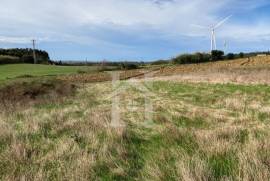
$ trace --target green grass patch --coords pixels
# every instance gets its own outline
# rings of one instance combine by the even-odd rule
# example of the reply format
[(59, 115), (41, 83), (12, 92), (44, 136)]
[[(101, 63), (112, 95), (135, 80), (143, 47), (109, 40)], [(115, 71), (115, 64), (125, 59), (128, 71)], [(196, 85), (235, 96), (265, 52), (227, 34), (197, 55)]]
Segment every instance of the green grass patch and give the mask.
[(99, 68), (98, 67), (92, 66), (93, 67), (81, 66), (63, 66), (47, 65), (43, 65), (37, 64), (39, 65), (29, 64), (12, 64), (8, 65), (0, 65), (0, 81), (3, 81), (8, 79), (21, 78), (27, 78), (35, 76), (50, 76), (68, 74), (74, 74), (80, 72), (88, 72), (95, 71)]
[(265, 123), (269, 123), (270, 121), (270, 114), (268, 113), (259, 112), (258, 114), (258, 118), (260, 122), (261, 121)]
[(0, 153), (6, 149), (11, 143), (12, 139), (10, 135), (8, 136), (4, 136), (0, 137)]
[(171, 130), (166, 131), (161, 134), (150, 134), (151, 130), (140, 128), (135, 128), (134, 126), (130, 126), (123, 136), (121, 140), (118, 140), (123, 146), (125, 150), (124, 154), (119, 155), (115, 149), (111, 147), (109, 155), (111, 155), (112, 160), (115, 165), (120, 165), (124, 169), (124, 173), (120, 175), (113, 172), (112, 169), (114, 166), (107, 162), (102, 160), (97, 163), (94, 169), (95, 171), (95, 175), (92, 179), (105, 180), (141, 180), (144, 173), (145, 165), (147, 160), (156, 160), (157, 165), (161, 174), (161, 179), (174, 180), (178, 179), (176, 163), (177, 158), (176, 158), (174, 153), (170, 150), (174, 150), (177, 152), (182, 152), (187, 154), (192, 155), (196, 153), (198, 149), (198, 145), (195, 140), (192, 134), (186, 133), (188, 132), (180, 133), (180, 132), (172, 134)]
[(270, 99), (270, 86), (264, 85), (245, 85), (223, 84), (213, 84), (197, 83), (199, 84), (191, 83), (176, 83), (161, 81), (155, 81), (153, 85), (152, 91), (163, 96), (168, 97), (172, 99), (185, 101), (185, 102), (200, 106), (205, 106), (213, 108), (220, 108), (220, 105), (216, 105), (217, 102), (227, 97), (243, 95), (249, 95), (247, 101), (251, 101), (255, 99), (262, 98), (265, 103), (269, 103)]
[(247, 142), (249, 138), (249, 131), (246, 129), (242, 130), (240, 130), (236, 136), (236, 141), (242, 143), (243, 144)]
[(189, 118), (184, 116), (179, 116), (181, 117), (176, 117), (173, 119), (175, 123), (178, 127), (189, 128), (207, 128), (209, 127), (209, 123), (204, 119), (200, 117)]
[(217, 153), (209, 157), (208, 161), (208, 165), (212, 173), (213, 179), (216, 180), (221, 180), (221, 179), (226, 177), (232, 179), (230, 178), (234, 178), (235, 174), (237, 173), (238, 165), (238, 160), (234, 153), (232, 152), (227, 152), (223, 153)]

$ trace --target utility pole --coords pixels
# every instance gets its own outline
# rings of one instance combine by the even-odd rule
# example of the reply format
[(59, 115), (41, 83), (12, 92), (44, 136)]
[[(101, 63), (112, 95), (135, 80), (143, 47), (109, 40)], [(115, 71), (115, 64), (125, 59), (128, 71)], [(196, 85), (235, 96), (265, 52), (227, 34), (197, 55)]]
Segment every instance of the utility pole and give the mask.
[(33, 39), (32, 41), (33, 45), (33, 52), (34, 64), (37, 64), (36, 53), (35, 51), (36, 47), (35, 49), (36, 44), (35, 46), (36, 42), (37, 41)]

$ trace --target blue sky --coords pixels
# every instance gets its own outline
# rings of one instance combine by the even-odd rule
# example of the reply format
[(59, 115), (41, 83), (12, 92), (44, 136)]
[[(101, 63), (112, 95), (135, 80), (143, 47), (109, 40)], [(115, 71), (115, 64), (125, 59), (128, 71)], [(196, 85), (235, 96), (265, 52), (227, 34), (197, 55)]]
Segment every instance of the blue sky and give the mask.
[(105, 59), (114, 61), (117, 60), (144, 60), (167, 59), (182, 53), (210, 50), (210, 30), (202, 29), (191, 25), (196, 24), (204, 26), (209, 26), (218, 22), (228, 15), (233, 15), (230, 19), (217, 30), (217, 41), (218, 49), (224, 49), (224, 42), (226, 41), (228, 45), (226, 52), (253, 51), (262, 51), (270, 49), (270, 0), (264, 0), (171, 0), (59, 0), (48, 0), (44, 1), (28, 0), (1, 0), (0, 15), (0, 44), (2, 48), (31, 47), (31, 39), (37, 39), (37, 47), (48, 51), (52, 59), (59, 60), (84, 60), (86, 59), (96, 61)]

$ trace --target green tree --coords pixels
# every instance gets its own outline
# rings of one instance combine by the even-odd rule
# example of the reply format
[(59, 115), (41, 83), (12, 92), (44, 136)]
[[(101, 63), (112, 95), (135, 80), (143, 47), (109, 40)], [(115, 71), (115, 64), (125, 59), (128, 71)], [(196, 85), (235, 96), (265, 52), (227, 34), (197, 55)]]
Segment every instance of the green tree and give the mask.
[(243, 52), (240, 52), (239, 54), (239, 58), (244, 58), (244, 56), (245, 56)]
[(226, 59), (231, 60), (233, 60), (235, 57), (236, 56), (232, 53), (228, 53), (226, 57)]
[(224, 55), (224, 52), (219, 50), (213, 50), (211, 53), (212, 57), (212, 61), (222, 60)]

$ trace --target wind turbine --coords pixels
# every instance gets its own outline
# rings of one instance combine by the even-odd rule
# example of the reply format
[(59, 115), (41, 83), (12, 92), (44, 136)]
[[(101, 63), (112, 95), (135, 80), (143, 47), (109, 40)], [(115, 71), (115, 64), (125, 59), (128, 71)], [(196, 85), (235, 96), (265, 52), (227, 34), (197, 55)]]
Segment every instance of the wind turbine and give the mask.
[(226, 55), (228, 44), (226, 40), (224, 40), (224, 52)]
[(211, 31), (211, 53), (212, 51), (217, 49), (216, 38), (216, 29), (217, 29), (221, 26), (229, 19), (233, 16), (231, 15), (227, 17), (222, 20), (216, 24), (209, 27), (199, 25), (193, 24), (191, 25), (193, 26), (204, 29), (207, 29)]

